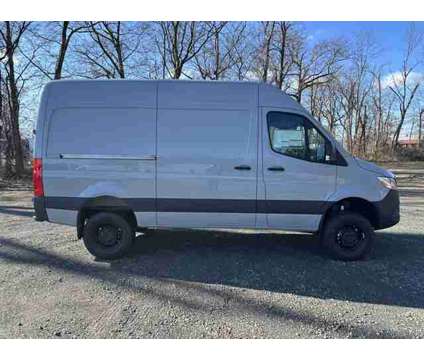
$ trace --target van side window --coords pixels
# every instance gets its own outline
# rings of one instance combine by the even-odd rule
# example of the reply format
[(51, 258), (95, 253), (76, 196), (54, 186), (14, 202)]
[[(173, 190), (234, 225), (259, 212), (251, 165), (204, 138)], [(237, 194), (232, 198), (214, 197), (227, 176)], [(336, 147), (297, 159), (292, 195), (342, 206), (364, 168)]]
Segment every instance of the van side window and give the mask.
[(326, 155), (326, 140), (312, 125), (307, 129), (308, 151), (308, 160), (315, 162), (327, 162)]
[(302, 117), (278, 112), (270, 112), (268, 115), (268, 127), (271, 146), (273, 150), (282, 154), (294, 157), (301, 159), (305, 159), (306, 155), (306, 143), (305, 130)]
[(267, 114), (268, 131), (272, 150), (281, 154), (312, 162), (326, 163), (330, 162), (329, 150), (330, 146), (326, 139), (307, 119), (300, 115), (273, 111)]

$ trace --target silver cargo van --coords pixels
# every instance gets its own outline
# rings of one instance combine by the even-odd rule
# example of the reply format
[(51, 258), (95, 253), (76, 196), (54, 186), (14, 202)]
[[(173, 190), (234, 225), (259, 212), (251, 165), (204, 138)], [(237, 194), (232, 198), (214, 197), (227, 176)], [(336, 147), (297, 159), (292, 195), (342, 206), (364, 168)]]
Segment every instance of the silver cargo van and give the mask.
[(370, 251), (374, 238), (374, 230), (390, 227), (399, 221), (399, 198), (393, 174), (373, 164), (353, 157), (299, 104), (278, 89), (269, 85), (246, 82), (91, 80), (52, 81), (44, 87), (37, 124), (34, 163), (35, 220), (76, 226), (78, 238), (82, 237), (89, 252), (99, 258), (111, 259), (120, 257), (130, 249), (137, 231), (146, 228), (231, 228), (276, 229), (319, 233), (322, 244), (336, 258), (350, 260), (362, 258)]

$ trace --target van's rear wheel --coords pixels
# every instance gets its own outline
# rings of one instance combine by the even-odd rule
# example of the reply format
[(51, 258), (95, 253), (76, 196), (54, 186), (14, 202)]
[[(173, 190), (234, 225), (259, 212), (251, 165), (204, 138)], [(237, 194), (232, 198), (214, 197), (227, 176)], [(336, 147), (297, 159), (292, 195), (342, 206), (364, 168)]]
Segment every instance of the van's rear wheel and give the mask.
[(83, 241), (88, 251), (97, 258), (102, 259), (116, 259), (121, 257), (126, 254), (133, 244), (135, 236), (135, 231), (126, 219), (116, 214), (110, 213), (102, 212), (94, 215), (89, 218), (84, 228)]
[(329, 252), (332, 257), (340, 260), (349, 261), (362, 259), (368, 255), (372, 248), (375, 237), (374, 229), (368, 220), (359, 214), (347, 212), (344, 212), (333, 216), (326, 222), (323, 234), (321, 240), (323, 245)]

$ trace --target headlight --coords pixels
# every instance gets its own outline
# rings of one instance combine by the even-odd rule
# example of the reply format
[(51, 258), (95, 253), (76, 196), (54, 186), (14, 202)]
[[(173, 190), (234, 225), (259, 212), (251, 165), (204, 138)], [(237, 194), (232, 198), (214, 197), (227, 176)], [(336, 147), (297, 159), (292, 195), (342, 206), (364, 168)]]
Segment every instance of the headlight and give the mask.
[(382, 186), (388, 189), (397, 190), (397, 185), (396, 180), (395, 178), (387, 177), (377, 177), (379, 181)]

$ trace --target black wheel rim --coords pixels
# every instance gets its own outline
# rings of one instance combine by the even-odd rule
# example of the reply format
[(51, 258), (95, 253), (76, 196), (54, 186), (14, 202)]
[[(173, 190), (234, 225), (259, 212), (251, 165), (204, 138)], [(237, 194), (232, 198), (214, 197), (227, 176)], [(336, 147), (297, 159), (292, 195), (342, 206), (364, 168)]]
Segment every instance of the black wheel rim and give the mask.
[(365, 242), (366, 238), (365, 232), (358, 227), (354, 225), (345, 225), (337, 232), (336, 239), (337, 244), (343, 249), (349, 251), (354, 251), (359, 247)]
[(115, 246), (121, 242), (122, 236), (122, 230), (121, 228), (110, 225), (102, 225), (98, 227), (97, 232), (97, 242), (101, 245), (105, 247), (110, 247)]

